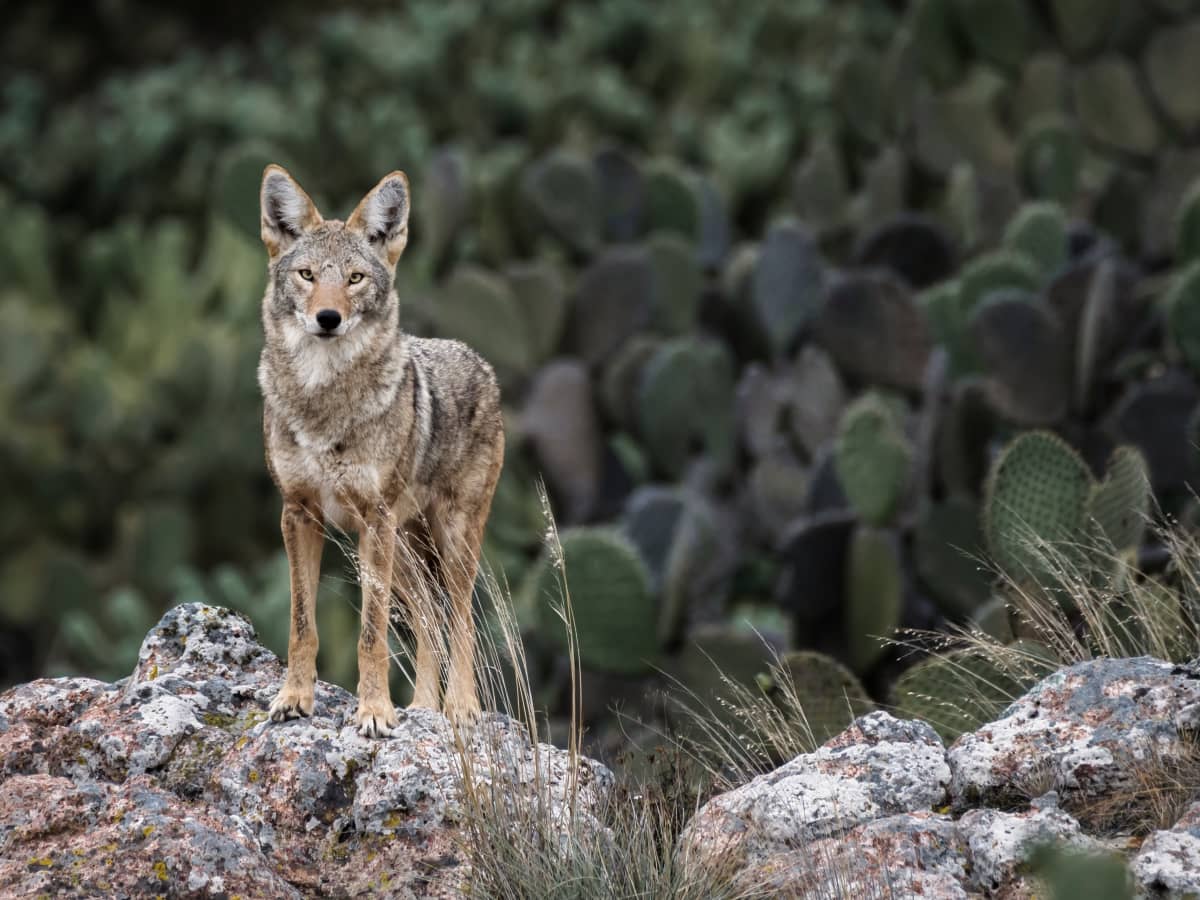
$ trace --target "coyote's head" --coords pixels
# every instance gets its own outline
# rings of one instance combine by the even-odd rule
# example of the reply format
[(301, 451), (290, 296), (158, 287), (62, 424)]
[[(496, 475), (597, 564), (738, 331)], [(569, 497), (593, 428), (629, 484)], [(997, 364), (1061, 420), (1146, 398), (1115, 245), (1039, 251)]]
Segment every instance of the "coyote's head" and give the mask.
[(362, 200), (346, 222), (323, 218), (310, 198), (285, 169), (272, 164), (264, 171), (261, 193), (261, 236), (269, 254), (270, 282), (263, 313), (277, 324), (293, 346), (306, 341), (340, 343), (339, 339), (390, 313), (389, 304), (395, 266), (407, 242), (407, 224), (410, 205), (408, 181), (404, 173), (396, 170), (383, 178)]

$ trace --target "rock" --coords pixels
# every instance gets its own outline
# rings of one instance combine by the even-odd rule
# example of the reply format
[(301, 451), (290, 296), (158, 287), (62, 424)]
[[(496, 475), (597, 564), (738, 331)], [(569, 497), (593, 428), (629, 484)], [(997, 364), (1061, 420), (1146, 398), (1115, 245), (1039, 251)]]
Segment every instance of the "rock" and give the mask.
[(1079, 822), (1063, 811), (1051, 806), (1047, 808), (1034, 808), (1022, 813), (1003, 812), (992, 809), (970, 810), (958, 821), (958, 831), (967, 848), (970, 876), (970, 887), (993, 896), (1001, 889), (1018, 879), (1031, 851), (1042, 844), (1057, 843), (1081, 850), (1101, 850), (1100, 842), (1083, 834)]
[(856, 827), (845, 835), (811, 842), (803, 848), (774, 856), (761, 865), (744, 870), (737, 881), (753, 896), (843, 897), (919, 897), (928, 900), (957, 900), (969, 897), (964, 887), (968, 869), (964, 844), (949, 816), (922, 811), (882, 818)]
[(1048, 677), (1011, 705), (1001, 719), (958, 739), (946, 754), (952, 773), (950, 792), (955, 807), (965, 808), (983, 803), (998, 805), (1026, 795), (1032, 782), (1058, 791), (1067, 807), (1088, 804), (1131, 786), (1129, 761), (1153, 753), (1166, 760), (1180, 757), (1186, 749), (1173, 721), (1179, 710), (1200, 699), (1200, 668), (1180, 666), (1144, 657), (1133, 659), (1098, 659), (1072, 665)]
[[(339, 896), (378, 891), (400, 896), (456, 896), (468, 873), (463, 854), (462, 764), (468, 761), (476, 778), (506, 791), (530, 791), (537, 763), (553, 816), (567, 815), (562, 788), (568, 780), (568, 754), (546, 745), (531, 746), (521, 727), (500, 714), (487, 714), (458, 751), (447, 720), (435, 711), (409, 710), (392, 741), (362, 739), (353, 727), (354, 697), (340, 688), (318, 681), (314, 716), (282, 724), (266, 722), (266, 707), (285, 674), (281, 661), (260, 645), (249, 621), (231, 611), (189, 603), (168, 611), (143, 642), (134, 674), (112, 686), (87, 679), (44, 679), (13, 688), (0, 699), (0, 894), (72, 896), (148, 895)], [(583, 813), (590, 816), (612, 783), (609, 771), (588, 761), (581, 770)]]
[(118, 785), (43, 775), (24, 775), (8, 779), (0, 785), (0, 887), (6, 896), (240, 896), (299, 898), (304, 894), (276, 872), (247, 827), (227, 814), (194, 808), (175, 794), (157, 788), (150, 776), (138, 775)]
[(856, 720), (847, 730), (812, 753), (799, 756), (776, 770), (717, 797), (702, 807), (681, 835), (681, 846), (699, 854), (722, 847), (722, 852), (740, 853), (748, 867), (759, 866), (775, 855), (816, 840), (844, 834), (862, 823), (886, 816), (931, 808), (943, 804), (950, 775), (941, 741), (931, 727), (920, 721), (900, 721), (883, 712), (873, 712)]
[(1156, 832), (1148, 837), (1130, 864), (1135, 879), (1147, 897), (1187, 897), (1200, 895), (1200, 801), (1192, 804), (1185, 814), (1173, 828)]
[[(736, 885), (757, 896), (891, 896), (943, 898), (1068, 896), (1042, 880), (1045, 850), (1068, 854), (1082, 866), (1107, 865), (1095, 877), (1120, 881), (1123, 863), (1116, 851), (1137, 845), (1093, 812), (1105, 803), (1128, 806), (1147, 784), (1137, 781), (1138, 763), (1151, 759), (1168, 766), (1176, 779), (1195, 762), (1190, 736), (1200, 704), (1200, 662), (1181, 667), (1149, 658), (1095, 660), (1068, 667), (1042, 681), (1008, 708), (1003, 718), (962, 736), (947, 752), (930, 726), (919, 720), (900, 721), (881, 711), (865, 715), (823, 746), (706, 803), (684, 830), (677, 851), (690, 865), (717, 862), (733, 871)], [(1200, 895), (1200, 802), (1193, 803), (1172, 829), (1155, 832), (1132, 854), (1132, 874), (1142, 897), (1182, 898)]]

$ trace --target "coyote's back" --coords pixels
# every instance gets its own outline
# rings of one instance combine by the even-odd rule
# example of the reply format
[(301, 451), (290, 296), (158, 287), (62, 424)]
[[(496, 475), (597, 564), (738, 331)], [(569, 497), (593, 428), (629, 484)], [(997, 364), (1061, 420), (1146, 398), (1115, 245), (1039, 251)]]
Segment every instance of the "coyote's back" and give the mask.
[(409, 190), (404, 173), (394, 172), (379, 182), (345, 222), (323, 219), (308, 196), (284, 170), (272, 165), (265, 171), (261, 194), (263, 239), (269, 254), (269, 277), (262, 310), (265, 342), (258, 373), (264, 399), (264, 434), (268, 468), (283, 497), (282, 532), (291, 567), (292, 607), (287, 678), (270, 711), (275, 720), (312, 714), (317, 648), (315, 605), (325, 524), (358, 532), (363, 602), (359, 646), (358, 723), (365, 734), (385, 737), (398, 722), (388, 691), (388, 619), (393, 585), (404, 599), (417, 647), (413, 705), (437, 708), (445, 675), (444, 711), (457, 718), (478, 714), (471, 598), (482, 535), (504, 452), (499, 390), (490, 365), (462, 343), (405, 336), (399, 325), (399, 302), (392, 285), (396, 264), (407, 241)]

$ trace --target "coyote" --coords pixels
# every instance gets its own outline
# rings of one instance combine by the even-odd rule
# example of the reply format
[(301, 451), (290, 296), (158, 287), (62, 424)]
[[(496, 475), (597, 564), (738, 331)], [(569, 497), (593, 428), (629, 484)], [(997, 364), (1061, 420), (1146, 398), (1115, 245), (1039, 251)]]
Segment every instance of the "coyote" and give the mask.
[(268, 253), (268, 282), (261, 312), (266, 337), (257, 374), (264, 399), (264, 437), (267, 467), (283, 498), (281, 529), (290, 567), (291, 615), (286, 678), (269, 711), (275, 721), (312, 714), (318, 645), (315, 610), (325, 524), (357, 532), (362, 604), (358, 653), (357, 726), (368, 737), (389, 737), (399, 721), (388, 688), (390, 602), (393, 590), (403, 599), (416, 643), (413, 707), (439, 708), (443, 653), (441, 589), (446, 592), (449, 650), (443, 711), (454, 720), (473, 719), (480, 711), (474, 668), (475, 640), (471, 601), (482, 535), (502, 463), (504, 444), (498, 384), (488, 363), (460, 342), (409, 337), (399, 327), (399, 299), (393, 285), (395, 267), (407, 243), (410, 191), (404, 172), (390, 172), (368, 193), (345, 222), (323, 218), (307, 194), (284, 168), (271, 164), (264, 172), (261, 190), (261, 235)]

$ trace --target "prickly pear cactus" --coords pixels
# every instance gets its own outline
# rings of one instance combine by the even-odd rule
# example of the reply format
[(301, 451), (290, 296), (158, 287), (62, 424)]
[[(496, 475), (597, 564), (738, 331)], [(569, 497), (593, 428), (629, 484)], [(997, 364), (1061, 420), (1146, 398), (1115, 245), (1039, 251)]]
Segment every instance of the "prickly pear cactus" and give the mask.
[(634, 674), (646, 671), (658, 657), (657, 633), (658, 611), (650, 593), (648, 573), (636, 549), (625, 536), (615, 529), (596, 527), (565, 531), (561, 536), (561, 561), (555, 549), (546, 551), (530, 576), (531, 602), (537, 605), (540, 633), (552, 643), (565, 648), (568, 630), (556, 610), (569, 600), (577, 636), (580, 661), (585, 667), (608, 672)]
[(679, 235), (667, 233), (652, 236), (647, 242), (654, 270), (654, 322), (657, 329), (667, 334), (679, 334), (687, 332), (694, 326), (698, 314), (703, 283), (701, 272), (691, 245)]
[(696, 445), (700, 443), (720, 468), (731, 465), (735, 441), (733, 417), (733, 363), (723, 345), (710, 340), (683, 336), (664, 343), (645, 364), (641, 373), (636, 402), (638, 426), (650, 454), (660, 471), (675, 478), (683, 473)]
[(783, 655), (772, 676), (785, 677), (790, 681), (790, 688), (777, 684), (767, 684), (768, 694), (778, 695), (785, 689), (791, 690), (799, 702), (815, 743), (819, 744), (840, 733), (857, 717), (871, 711), (874, 705), (860, 681), (844, 665), (824, 654), (813, 651), (793, 651)]
[(1085, 133), (1097, 143), (1122, 152), (1140, 155), (1150, 155), (1158, 148), (1162, 137), (1162, 129), (1158, 124), (1132, 64), (1112, 53), (1076, 70), (1072, 82), (1072, 95), (1077, 116)]
[(977, 258), (965, 267), (960, 277), (959, 304), (965, 314), (976, 309), (981, 302), (991, 294), (1010, 289), (1032, 292), (1037, 290), (1040, 279), (1038, 268), (1032, 260), (1023, 253), (1008, 251), (995, 251)]
[(851, 404), (844, 413), (835, 445), (835, 465), (839, 480), (854, 509), (864, 521), (878, 526), (892, 519), (908, 488), (912, 461), (912, 451), (892, 408), (878, 393), (867, 393)]
[(751, 299), (754, 315), (762, 332), (766, 335), (775, 354), (782, 355), (789, 349), (801, 331), (817, 314), (821, 301), (824, 278), (823, 266), (815, 240), (809, 232), (797, 222), (786, 221), (774, 225), (767, 233), (758, 254), (753, 276)]
[(1200, 372), (1200, 261), (1197, 261), (1175, 276), (1165, 301), (1168, 330), (1173, 341), (1185, 361), (1193, 371)]
[(959, 495), (930, 506), (919, 519), (914, 535), (913, 550), (918, 573), (933, 595), (939, 606), (947, 615), (959, 617), (973, 614), (989, 599), (991, 579), (982, 560), (983, 546), (979, 508), (971, 498)]
[(975, 354), (987, 375), (985, 386), (989, 402), (1004, 419), (1023, 426), (1053, 425), (1067, 413), (1072, 387), (1072, 370), (1068, 338), (1054, 310), (1031, 294), (1020, 290), (1004, 289), (989, 293), (971, 313), (967, 328)]
[(652, 231), (672, 232), (688, 240), (695, 240), (699, 229), (700, 208), (692, 173), (670, 161), (662, 160), (649, 165), (645, 179), (645, 210), (648, 227)]
[(1099, 529), (1105, 545), (1103, 549), (1122, 553), (1134, 550), (1141, 544), (1147, 524), (1152, 496), (1145, 460), (1136, 448), (1129, 446), (1116, 448), (1109, 458), (1104, 479), (1092, 487), (1089, 500), (1089, 514)]
[(476, 349), (493, 365), (503, 385), (517, 383), (531, 372), (534, 364), (535, 351), (522, 309), (509, 286), (501, 276), (481, 267), (465, 266), (456, 270), (445, 283), (434, 305), (437, 332), (441, 336), (460, 339)]
[(1006, 246), (1036, 262), (1044, 276), (1049, 275), (1063, 265), (1067, 258), (1068, 252), (1067, 221), (1061, 207), (1054, 202), (1039, 202), (1025, 204), (1008, 224), (1003, 238)]
[(552, 234), (572, 249), (581, 252), (593, 250), (597, 244), (601, 225), (598, 189), (593, 168), (586, 159), (564, 151), (556, 151), (537, 161), (526, 170), (521, 181), (522, 195), (537, 220)]
[(1043, 430), (1023, 433), (1008, 445), (993, 465), (986, 484), (983, 517), (985, 536), (992, 559), (1009, 576), (1019, 581), (1036, 580), (1044, 571), (1044, 555), (1037, 549), (1045, 543), (1057, 544), (1065, 550), (1065, 542), (1078, 542), (1084, 534), (1093, 481), (1087, 466), (1076, 451), (1055, 435)]
[(949, 743), (962, 734), (995, 719), (1002, 710), (1023, 692), (1024, 685), (979, 652), (964, 650), (951, 652), (926, 659), (904, 672), (893, 686), (891, 701), (898, 715), (925, 720)]
[(851, 539), (847, 560), (845, 610), (844, 624), (850, 665), (857, 672), (866, 672), (886, 654), (886, 640), (892, 637), (901, 620), (904, 588), (898, 537), (894, 533), (860, 525)]
[(1200, 179), (1190, 186), (1180, 202), (1175, 217), (1175, 248), (1176, 260), (1178, 264), (1200, 261)]
[(1017, 170), (1025, 190), (1033, 196), (1066, 204), (1074, 199), (1078, 191), (1085, 154), (1083, 142), (1073, 125), (1055, 114), (1032, 120), (1023, 131), (1018, 146)]
[[(721, 702), (737, 689), (754, 691), (764, 675), (769, 672), (776, 653), (758, 633), (723, 622), (697, 626), (685, 636), (681, 650), (669, 663), (668, 670), (675, 684), (667, 689), (690, 707), (700, 704), (722, 721), (732, 724), (738, 720), (730, 704)], [(686, 730), (689, 724), (686, 719), (678, 724)]]

